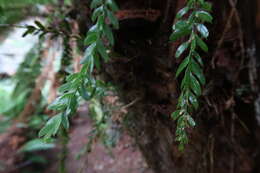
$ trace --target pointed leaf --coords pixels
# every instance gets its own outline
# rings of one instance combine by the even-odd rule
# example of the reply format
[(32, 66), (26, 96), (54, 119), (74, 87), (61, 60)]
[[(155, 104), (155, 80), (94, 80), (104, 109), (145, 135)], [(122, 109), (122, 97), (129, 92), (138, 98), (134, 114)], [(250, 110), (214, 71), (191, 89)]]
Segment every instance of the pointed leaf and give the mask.
[(106, 49), (104, 45), (101, 41), (98, 41), (97, 44), (97, 49), (101, 56), (105, 61), (106, 63), (109, 59), (109, 57), (106, 51)]
[(28, 35), (29, 34), (33, 34), (33, 33), (36, 29), (34, 26), (28, 25), (26, 27), (27, 30), (23, 33), (22, 37), (24, 37)]
[(104, 10), (103, 6), (96, 8), (93, 13), (91, 19), (94, 23), (100, 15), (103, 14), (103, 8)]
[(98, 38), (98, 34), (95, 32), (88, 32), (87, 36), (84, 41), (84, 45), (89, 45), (95, 42)]
[(191, 42), (191, 52), (194, 52), (196, 48), (196, 40), (194, 35), (193, 38)]
[(51, 143), (46, 143), (44, 140), (40, 139), (35, 139), (31, 140), (27, 142), (21, 147), (20, 151), (25, 152), (29, 152), (42, 150), (46, 150), (51, 149), (55, 147), (55, 145)]
[(66, 114), (62, 114), (62, 124), (64, 128), (68, 130), (69, 128), (69, 119), (67, 115)]
[(192, 73), (190, 73), (190, 86), (193, 92), (198, 96), (202, 95), (201, 94), (201, 88), (200, 84), (196, 78), (194, 77)]
[(196, 110), (197, 110), (199, 106), (198, 99), (196, 97), (193, 93), (190, 93), (189, 97), (189, 101), (194, 108)]
[(191, 66), (191, 70), (193, 73), (199, 80), (202, 85), (205, 85), (206, 81), (204, 76), (203, 73), (203, 72), (199, 65), (193, 60), (192, 59)]
[(197, 17), (203, 22), (210, 22), (211, 23), (213, 19), (213, 18), (208, 12), (204, 11), (197, 11), (195, 15), (197, 16), (195, 17)]
[(111, 9), (113, 12), (114, 10), (114, 12), (119, 10), (119, 9), (117, 5), (114, 0), (107, 0), (106, 2)]
[(98, 29), (102, 31), (104, 26), (105, 25), (106, 25), (105, 21), (105, 17), (104, 14), (102, 14), (98, 16), (98, 17), (97, 23)]
[(91, 98), (89, 91), (87, 91), (86, 87), (84, 85), (83, 83), (79, 89), (79, 93), (80, 95), (84, 100), (89, 101)]
[(189, 125), (193, 127), (197, 125), (196, 124), (192, 117), (189, 115), (187, 116), (187, 120), (189, 124)]
[(189, 23), (187, 21), (183, 20), (181, 20), (177, 21), (173, 26), (172, 29), (175, 30), (182, 30), (188, 28), (189, 28)]
[(184, 78), (183, 79), (181, 83), (181, 87), (182, 91), (184, 88), (189, 86), (190, 84), (190, 75), (189, 74), (191, 73), (188, 67), (185, 72)]
[(182, 114), (180, 110), (177, 110), (171, 114), (171, 117), (175, 120), (177, 120)]
[(197, 61), (201, 66), (204, 66), (202, 59), (198, 53), (197, 52), (193, 52), (193, 55)]
[(207, 11), (212, 11), (212, 4), (208, 2), (205, 2), (202, 4), (202, 8)]
[(182, 37), (183, 37), (191, 33), (191, 29), (190, 28), (186, 28), (181, 30), (176, 30), (170, 35), (170, 39), (171, 41), (175, 41), (181, 38)]
[(85, 51), (84, 56), (80, 63), (82, 64), (91, 63), (92, 59), (93, 59), (93, 55), (96, 48), (96, 43), (93, 43), (89, 46), (88, 47)]
[(40, 131), (39, 133), (39, 137), (41, 137), (45, 136), (46, 139), (50, 138), (52, 136), (57, 134), (55, 133), (57, 133), (59, 129), (61, 124), (62, 118), (61, 114), (59, 114), (52, 117), (52, 118), (48, 120), (48, 121), (45, 125)]
[(77, 102), (78, 104), (77, 99), (77, 98), (75, 94), (71, 94), (68, 101), (68, 106), (67, 107), (66, 114), (67, 116), (72, 114), (76, 112), (77, 108)]
[(66, 109), (67, 105), (67, 100), (68, 102), (67, 98), (65, 98), (62, 96), (61, 96), (57, 98), (48, 106), (48, 109), (53, 110), (62, 110)]
[(181, 11), (180, 9), (176, 15), (176, 18), (179, 19), (183, 16), (189, 11), (189, 7), (185, 7), (181, 9)]
[(188, 48), (189, 44), (190, 43), (186, 42), (182, 44), (181, 44), (178, 48), (175, 55), (177, 59), (178, 58), (179, 58), (182, 53)]
[(178, 77), (181, 72), (185, 69), (185, 66), (186, 68), (189, 62), (190, 58), (191, 57), (186, 57), (183, 61), (179, 66), (176, 73), (176, 79)]
[(204, 41), (202, 39), (197, 36), (196, 35), (196, 39), (197, 43), (201, 49), (205, 52), (208, 52), (208, 47)]
[(40, 29), (44, 31), (45, 29), (44, 25), (38, 21), (37, 20), (33, 22), (40, 28)]
[(96, 24), (94, 25), (90, 28), (88, 32), (98, 32), (98, 25)]
[(185, 105), (185, 99), (183, 99), (183, 93), (181, 93), (178, 99), (178, 101), (177, 108), (180, 109)]
[(68, 82), (66, 83), (65, 83), (59, 87), (58, 91), (63, 93), (64, 92), (68, 91), (72, 89), (72, 85), (71, 84), (73, 83)]
[(209, 32), (206, 26), (202, 24), (198, 24), (197, 27), (198, 32), (203, 36), (201, 37), (207, 38), (209, 36)]

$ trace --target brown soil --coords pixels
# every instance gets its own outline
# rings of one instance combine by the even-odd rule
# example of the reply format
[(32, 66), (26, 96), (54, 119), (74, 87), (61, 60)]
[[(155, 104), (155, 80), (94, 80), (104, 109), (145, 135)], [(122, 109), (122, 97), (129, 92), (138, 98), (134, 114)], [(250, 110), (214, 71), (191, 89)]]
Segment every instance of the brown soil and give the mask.
[[(68, 147), (69, 153), (66, 162), (67, 173), (153, 173), (149, 168), (148, 170), (146, 163), (142, 157), (140, 152), (134, 144), (133, 140), (127, 134), (123, 134), (119, 142), (116, 147), (112, 151), (112, 155), (108, 154), (108, 150), (101, 144), (96, 144), (93, 148), (91, 153), (83, 155), (78, 161), (76, 158), (77, 155), (88, 142), (88, 135), (91, 130), (91, 120), (85, 116), (81, 116), (73, 121), (74, 126), (70, 134), (70, 141)], [(54, 161), (55, 164), (45, 171), (45, 173), (57, 173), (58, 167), (58, 160)]]

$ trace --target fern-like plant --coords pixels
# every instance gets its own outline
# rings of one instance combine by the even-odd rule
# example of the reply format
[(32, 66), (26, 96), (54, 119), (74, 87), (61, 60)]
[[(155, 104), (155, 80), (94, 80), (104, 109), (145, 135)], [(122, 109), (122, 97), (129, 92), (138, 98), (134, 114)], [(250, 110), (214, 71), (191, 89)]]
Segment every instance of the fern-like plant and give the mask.
[(177, 121), (176, 135), (176, 139), (179, 143), (179, 149), (183, 151), (185, 144), (189, 143), (188, 142), (188, 138), (186, 130), (189, 127), (194, 127), (196, 124), (194, 120), (191, 115), (194, 111), (198, 109), (199, 105), (198, 97), (202, 94), (202, 86), (205, 85), (205, 78), (203, 72), (203, 62), (201, 57), (199, 53), (199, 49), (205, 52), (209, 51), (208, 50), (208, 45), (202, 40), (208, 38), (209, 32), (207, 28), (203, 23), (212, 22), (213, 18), (209, 12), (211, 9), (211, 4), (202, 0), (189, 0), (186, 6), (179, 11), (176, 16), (177, 21), (173, 26), (173, 32), (170, 37), (170, 41), (175, 41), (181, 38), (188, 38), (188, 40), (181, 44), (177, 49), (175, 56), (179, 59), (183, 55), (187, 56), (183, 59), (176, 72), (176, 78), (183, 74), (181, 85), (181, 92), (179, 97), (176, 111), (172, 113), (172, 118)]
[(83, 59), (81, 61), (82, 67), (80, 72), (69, 75), (66, 80), (67, 82), (60, 87), (59, 90), (62, 94), (49, 106), (49, 110), (50, 109), (60, 112), (49, 120), (39, 133), (39, 136), (47, 139), (57, 134), (60, 129), (65, 129), (66, 131), (69, 127), (69, 117), (73, 115), (76, 111), (78, 106), (78, 102), (80, 98), (82, 98), (88, 101), (95, 97), (104, 96), (106, 89), (106, 85), (103, 81), (97, 80), (93, 75), (93, 71), (95, 67), (98, 69), (100, 68), (100, 61), (103, 59), (106, 63), (109, 59), (108, 52), (107, 50), (114, 45), (114, 38), (112, 30), (112, 26), (115, 29), (119, 27), (118, 21), (114, 14), (118, 9), (116, 3), (112, 0), (93, 0), (91, 3), (91, 9), (93, 10), (92, 21), (96, 23), (90, 28), (84, 41), (84, 42), (87, 47), (85, 51)]

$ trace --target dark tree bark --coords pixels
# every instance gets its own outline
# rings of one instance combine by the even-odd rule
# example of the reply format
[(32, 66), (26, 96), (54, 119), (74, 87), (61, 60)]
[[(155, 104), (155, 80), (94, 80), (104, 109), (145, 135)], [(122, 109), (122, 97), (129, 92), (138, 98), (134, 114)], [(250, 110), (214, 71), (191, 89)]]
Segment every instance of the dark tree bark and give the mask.
[(246, 1), (226, 0), (212, 1), (213, 9), (214, 23), (209, 25), (211, 36), (207, 42), (211, 48), (208, 54), (202, 54), (205, 62), (205, 72), (208, 83), (201, 98), (200, 110), (193, 115), (198, 125), (193, 129), (189, 129), (190, 141), (183, 153), (178, 151), (175, 139), (175, 123), (170, 117), (170, 113), (174, 111), (179, 92), (178, 81), (173, 77), (178, 63), (173, 56), (176, 47), (179, 43), (169, 43), (168, 39), (171, 32), (171, 27), (174, 21), (174, 17), (177, 11), (184, 6), (183, 0), (152, 0), (148, 1), (138, 0), (117, 0), (121, 10), (125, 9), (132, 10), (136, 9), (155, 10), (160, 11), (160, 17), (155, 21), (148, 21), (143, 17), (134, 18), (130, 17), (120, 21), (120, 29), (116, 32), (116, 40), (115, 51), (121, 54), (123, 58), (112, 58), (111, 62), (104, 65), (104, 72), (109, 80), (120, 86), (122, 96), (126, 103), (138, 99), (137, 103), (130, 108), (130, 112), (127, 118), (127, 129), (135, 139), (150, 167), (157, 173), (257, 173), (260, 169), (258, 149), (259, 143), (257, 117), (257, 96), (259, 84), (257, 74), (259, 59), (256, 51), (258, 46), (256, 22), (256, 0)]

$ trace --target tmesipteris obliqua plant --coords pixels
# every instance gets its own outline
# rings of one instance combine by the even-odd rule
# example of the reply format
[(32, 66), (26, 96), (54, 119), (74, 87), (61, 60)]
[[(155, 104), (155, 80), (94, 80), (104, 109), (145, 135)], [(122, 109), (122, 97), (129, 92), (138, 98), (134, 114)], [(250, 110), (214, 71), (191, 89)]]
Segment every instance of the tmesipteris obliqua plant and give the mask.
[(199, 52), (201, 50), (208, 53), (208, 45), (202, 40), (208, 38), (209, 32), (207, 28), (204, 24), (205, 22), (212, 23), (213, 18), (209, 12), (211, 9), (211, 4), (202, 0), (189, 0), (186, 6), (179, 11), (176, 16), (176, 22), (173, 26), (173, 32), (170, 37), (170, 41), (175, 41), (181, 38), (188, 38), (188, 40), (181, 44), (177, 49), (175, 57), (180, 59), (181, 55), (185, 55), (185, 57), (180, 64), (177, 69), (176, 73), (176, 77), (179, 77), (182, 73), (183, 77), (181, 83), (181, 92), (179, 97), (176, 111), (172, 113), (172, 118), (177, 121), (176, 135), (176, 139), (179, 143), (179, 149), (183, 151), (185, 144), (189, 143), (188, 142), (188, 138), (186, 130), (189, 127), (194, 127), (196, 124), (194, 120), (190, 114), (199, 108), (198, 98), (202, 93), (202, 86), (205, 85), (205, 78), (203, 72), (203, 62)]
[[(93, 11), (92, 20), (95, 24), (91, 27), (87, 33), (84, 43), (87, 47), (85, 51), (83, 59), (81, 61), (82, 67), (80, 72), (69, 75), (66, 79), (66, 82), (58, 89), (61, 94), (49, 107), (49, 109), (55, 110), (58, 114), (49, 119), (43, 128), (39, 131), (39, 136), (48, 139), (53, 136), (57, 134), (60, 130), (64, 131), (68, 130), (69, 126), (69, 117), (73, 115), (76, 111), (78, 106), (78, 102), (80, 98), (89, 101), (95, 97), (101, 97), (105, 95), (106, 90), (107, 86), (103, 81), (97, 79), (93, 76), (93, 72), (94, 68), (100, 69), (100, 62), (102, 59), (106, 62), (109, 60), (108, 49), (114, 45), (114, 38), (112, 28), (117, 29), (119, 25), (118, 21), (114, 13), (119, 9), (114, 1), (115, 0), (92, 0), (90, 7)], [(96, 121), (102, 121), (102, 117), (96, 117)]]

